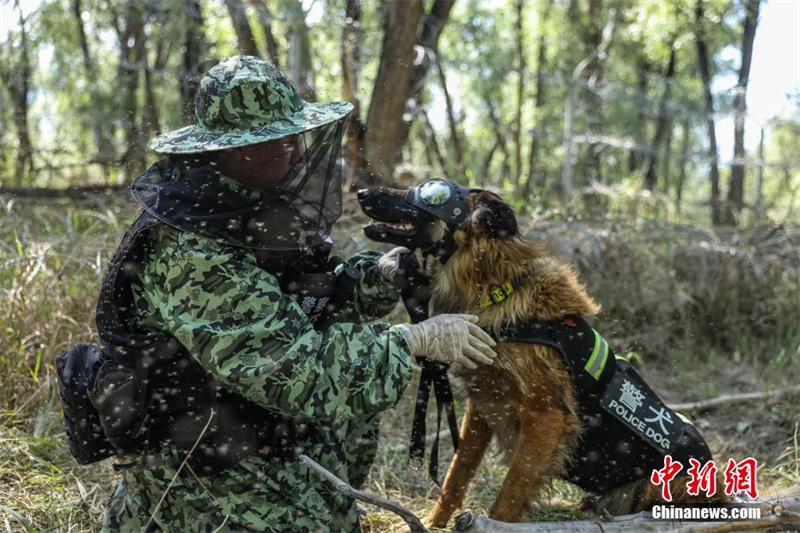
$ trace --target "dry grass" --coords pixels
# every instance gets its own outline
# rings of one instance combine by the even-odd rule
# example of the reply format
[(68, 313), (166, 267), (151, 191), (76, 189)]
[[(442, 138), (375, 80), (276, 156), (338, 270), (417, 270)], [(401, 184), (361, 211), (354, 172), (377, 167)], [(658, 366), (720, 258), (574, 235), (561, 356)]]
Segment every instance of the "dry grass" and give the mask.
[[(676, 400), (690, 400), (729, 390), (732, 378), (715, 373), (719, 365), (735, 357), (759, 376), (755, 383), (797, 381), (800, 310), (798, 303), (798, 234), (785, 229), (743, 237), (721, 236), (702, 230), (643, 222), (606, 222), (589, 224), (551, 219), (539, 221), (536, 231), (548, 235), (555, 251), (576, 262), (592, 291), (605, 306), (603, 330), (619, 349), (632, 347), (645, 356), (647, 375), (665, 387)], [(103, 269), (135, 210), (127, 203), (89, 207), (12, 205), (0, 199), (0, 391), (0, 530), (26, 530), (95, 531), (116, 476), (108, 463), (81, 468), (68, 456), (55, 384), (54, 357), (75, 342), (94, 340), (93, 309)], [(404, 504), (422, 516), (433, 503), (438, 491), (426, 478), (425, 471), (414, 471), (407, 466), (408, 441), (414, 390), (412, 386), (391, 418), (385, 416), (381, 448), (367, 489)], [(800, 473), (796, 427), (781, 429), (779, 443), (766, 466), (775, 486), (792, 484)], [(478, 510), (489, 508), (506, 472), (496, 457), (490, 457), (481, 467), (466, 505)], [(373, 245), (363, 240), (358, 226), (365, 221), (356, 212), (353, 199), (349, 199), (335, 239), (342, 255)], [(576, 515), (574, 507), (564, 509), (554, 503), (562, 499), (576, 503), (582, 495), (573, 488), (558, 482), (546, 492), (553, 504), (539, 508), (539, 518), (562, 518)], [(385, 513), (371, 512), (364, 522), (368, 531), (402, 531), (400, 520)], [(691, 387), (666, 377), (666, 370), (684, 370)], [(733, 428), (745, 448), (759, 436)], [(449, 462), (449, 445), (443, 444), (442, 468)], [(403, 319), (399, 309), (392, 319)], [(794, 403), (785, 407), (798, 413)]]

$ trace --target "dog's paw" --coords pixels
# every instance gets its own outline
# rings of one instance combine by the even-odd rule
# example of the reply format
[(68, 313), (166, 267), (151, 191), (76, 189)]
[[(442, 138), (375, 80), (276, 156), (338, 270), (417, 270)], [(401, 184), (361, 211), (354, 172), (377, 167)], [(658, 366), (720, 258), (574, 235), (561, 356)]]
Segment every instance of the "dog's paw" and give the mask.
[(441, 529), (446, 527), (448, 521), (448, 517), (443, 517), (437, 513), (430, 513), (426, 518), (422, 520), (423, 525), (429, 530), (436, 529)]

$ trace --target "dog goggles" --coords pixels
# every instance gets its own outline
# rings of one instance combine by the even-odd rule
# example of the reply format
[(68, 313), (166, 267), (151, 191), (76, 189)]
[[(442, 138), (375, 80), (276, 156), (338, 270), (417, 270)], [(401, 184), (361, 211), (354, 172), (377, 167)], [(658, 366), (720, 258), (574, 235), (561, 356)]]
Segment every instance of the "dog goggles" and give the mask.
[(406, 202), (443, 220), (450, 226), (457, 227), (468, 217), (469, 207), (466, 201), (467, 193), (475, 189), (463, 187), (452, 181), (437, 178), (426, 181), (418, 186), (409, 188), (404, 198)]

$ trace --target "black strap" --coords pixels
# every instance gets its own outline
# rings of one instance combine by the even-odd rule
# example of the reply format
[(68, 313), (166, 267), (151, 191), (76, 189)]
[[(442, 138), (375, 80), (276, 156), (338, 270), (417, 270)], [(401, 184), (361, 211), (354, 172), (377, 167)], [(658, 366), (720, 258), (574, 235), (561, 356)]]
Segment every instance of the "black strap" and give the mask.
[(425, 442), (426, 432), (426, 417), (432, 382), (433, 373), (429, 370), (429, 365), (433, 364), (432, 362), (423, 358), (417, 358), (418, 363), (421, 365), (422, 369), (415, 405), (410, 444), (409, 457), (413, 467), (418, 468), (424, 463)]
[(449, 427), (454, 449), (457, 450), (459, 442), (459, 435), (452, 391), (448, 378), (446, 365), (440, 365), (444, 368), (434, 376), (433, 385), (437, 403), (437, 417), (436, 432), (429, 463), (429, 475), (436, 485), (440, 486), (438, 479), (438, 452), (441, 424), (442, 410), (446, 408)]
[(149, 367), (153, 362), (152, 358), (140, 353), (136, 359), (135, 380), (136, 378), (136, 398), (138, 414), (138, 420), (142, 422), (136, 433), (135, 438), (141, 437), (144, 432), (150, 430), (148, 407), (148, 385)]
[[(437, 404), (437, 414), (436, 433), (429, 460), (429, 473), (433, 481), (438, 485), (438, 462), (439, 438), (442, 411), (446, 410), (448, 422), (454, 449), (458, 449), (459, 433), (452, 392), (447, 373), (448, 365), (423, 358), (417, 358), (422, 369), (415, 406), (410, 442), (409, 457), (412, 464), (421, 466), (424, 461), (426, 430), (426, 418), (431, 389), (433, 389)], [(396, 284), (402, 287), (401, 291), (404, 305), (413, 323), (418, 323), (428, 318), (427, 297), (422, 297), (427, 291), (430, 281), (425, 277), (416, 275), (417, 267), (413, 254), (398, 255), (397, 272), (401, 280), (396, 280)]]

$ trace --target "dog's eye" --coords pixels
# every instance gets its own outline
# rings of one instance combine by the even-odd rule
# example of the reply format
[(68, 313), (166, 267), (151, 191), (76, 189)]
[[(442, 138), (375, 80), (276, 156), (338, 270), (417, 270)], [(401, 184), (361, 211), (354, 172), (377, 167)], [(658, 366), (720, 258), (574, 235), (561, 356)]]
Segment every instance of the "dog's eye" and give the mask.
[(451, 197), (451, 189), (448, 183), (440, 179), (434, 179), (422, 184), (419, 188), (419, 197), (424, 203), (430, 206), (439, 206), (448, 202)]

